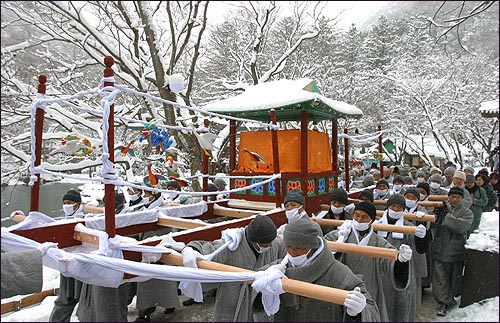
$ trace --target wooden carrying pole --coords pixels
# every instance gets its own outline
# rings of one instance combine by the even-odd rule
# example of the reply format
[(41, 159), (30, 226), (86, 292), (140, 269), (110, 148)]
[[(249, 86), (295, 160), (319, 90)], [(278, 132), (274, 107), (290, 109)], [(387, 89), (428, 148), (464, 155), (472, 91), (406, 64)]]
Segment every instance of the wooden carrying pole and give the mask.
[[(421, 222), (435, 222), (436, 220), (436, 216), (431, 214), (425, 214), (422, 218), (418, 218), (415, 213), (403, 213), (404, 219), (409, 220), (413, 220)], [(329, 205), (325, 204), (321, 204), (320, 208), (321, 208), (322, 211), (327, 211), (330, 207)], [(382, 216), (384, 212), (383, 210), (377, 210), (376, 212), (377, 216)], [(340, 224), (325, 224), (323, 225), (335, 226), (342, 225)], [(351, 200), (349, 201), (354, 201), (354, 203), (358, 203), (360, 201), (358, 200)], [(335, 220), (338, 221), (342, 221), (340, 220)], [(387, 230), (382, 230), (385, 231)]]
[(14, 311), (19, 311), (20, 309), (40, 303), (48, 296), (53, 296), (58, 294), (59, 288), (47, 290), (27, 296), (19, 300), (5, 303), (1, 304), (1, 315)]
[[(374, 223), (372, 226), (375, 231), (397, 232), (407, 234), (415, 234), (416, 226), (401, 226), (385, 224)], [(326, 219), (311, 217), (310, 219), (316, 222), (321, 225), (328, 226), (339, 226), (343, 224), (345, 220)]]
[[(285, 292), (336, 304), (343, 305), (347, 296), (349, 291), (314, 284), (286, 278), (282, 278), (282, 287)], [(232, 272), (253, 272), (249, 270), (237, 267), (204, 260), (197, 260), (198, 268), (203, 269)], [(183, 266), (183, 256), (181, 255), (163, 253), (159, 261), (166, 264), (178, 266)], [(75, 231), (74, 234), (74, 239), (84, 242), (88, 242), (94, 244), (99, 244), (99, 237), (86, 233)], [(245, 283), (249, 284), (253, 283), (253, 279), (249, 281), (245, 281)]]
[(360, 245), (349, 243), (337, 242), (327, 241), (328, 247), (332, 250), (337, 252), (341, 252), (355, 254), (372, 257), (393, 260), (397, 260), (398, 249), (394, 249)]
[[(419, 201), (417, 204), (421, 206), (428, 207), (442, 207), (442, 201)], [(387, 200), (374, 200), (373, 203), (375, 205), (385, 205), (387, 204)], [(356, 199), (349, 199), (347, 200), (351, 203), (355, 203), (356, 204), (360, 202), (360, 200)]]
[[(343, 305), (347, 296), (349, 291), (314, 284), (282, 277), (282, 287), (285, 292), (301, 296), (315, 299), (336, 304)], [(203, 269), (231, 272), (246, 272), (250, 273), (253, 271), (237, 267), (204, 260), (197, 260), (198, 268)], [(181, 255), (171, 254), (163, 254), (159, 261), (170, 265), (183, 266), (183, 259)], [(252, 284), (254, 280), (244, 282), (248, 284)]]

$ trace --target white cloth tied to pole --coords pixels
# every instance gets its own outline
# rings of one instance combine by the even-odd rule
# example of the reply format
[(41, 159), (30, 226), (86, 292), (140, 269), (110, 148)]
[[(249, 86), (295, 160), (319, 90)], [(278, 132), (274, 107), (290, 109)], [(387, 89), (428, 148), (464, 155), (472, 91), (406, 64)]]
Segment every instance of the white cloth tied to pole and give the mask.
[[(183, 252), (184, 258), (184, 266), (193, 268), (197, 268), (196, 259), (211, 260), (217, 255), (227, 248), (232, 251), (237, 249), (243, 237), (245, 228), (230, 228), (222, 231), (221, 234), (223, 240), (224, 238), (225, 243), (209, 255), (203, 255), (191, 248), (188, 249)], [(202, 285), (198, 282), (179, 281), (179, 289), (187, 296), (194, 299), (197, 302), (202, 302), (203, 298)], [(189, 249), (193, 250), (192, 253)]]
[(281, 278), (286, 277), (283, 272), (277, 269), (271, 267), (261, 272), (260, 276), (255, 279), (251, 286), (258, 292), (262, 292), (262, 302), (267, 315), (270, 316), (278, 312), (280, 305), (280, 300), (279, 295), (285, 293), (282, 286)]
[(172, 217), (183, 218), (200, 216), (208, 210), (208, 203), (202, 200), (201, 202), (191, 204), (181, 205), (169, 207), (161, 207), (159, 210), (163, 215)]

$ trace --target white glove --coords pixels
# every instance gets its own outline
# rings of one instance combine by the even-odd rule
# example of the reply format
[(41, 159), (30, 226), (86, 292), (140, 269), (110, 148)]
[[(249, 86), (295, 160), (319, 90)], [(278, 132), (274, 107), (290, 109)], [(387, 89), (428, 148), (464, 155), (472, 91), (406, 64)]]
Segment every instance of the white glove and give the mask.
[(424, 217), (425, 213), (426, 212), (421, 211), (417, 211), (416, 213), (416, 217), (419, 218), (420, 218)]
[(41, 244), (36, 248), (41, 251), (42, 256), (44, 256), (49, 248), (56, 247), (58, 246), (58, 243), (49, 242), (45, 242)]
[(202, 254), (190, 247), (187, 247), (182, 250), (183, 260), (183, 265), (186, 267), (194, 268), (198, 268), (196, 260), (202, 258), (203, 256)]
[(424, 238), (426, 234), (426, 227), (423, 225), (421, 224), (416, 227), (416, 229), (415, 236), (419, 238)]
[(352, 209), (353, 211), (355, 207), (355, 204), (353, 203), (346, 205), (344, 208), (345, 211), (349, 213), (351, 213)]
[(347, 309), (347, 314), (354, 317), (361, 313), (366, 306), (366, 298), (360, 291), (362, 290), (358, 287), (354, 287), (356, 288), (354, 290), (349, 292), (348, 295), (345, 300), (344, 305)]
[(284, 274), (286, 270), (286, 263), (279, 263), (281, 264), (277, 264), (269, 266), (266, 270), (277, 270), (283, 273)]
[(237, 249), (242, 239), (245, 228), (230, 228), (222, 231), (221, 234), (222, 239), (227, 243), (229, 242), (228, 248), (231, 252)]
[(263, 274), (257, 277), (254, 281), (251, 286), (258, 292), (262, 292), (262, 303), (267, 315), (270, 316), (278, 312), (280, 305), (280, 300), (279, 295), (285, 292), (282, 286), (281, 278), (286, 276), (284, 274), (281, 270), (275, 268), (279, 265), (274, 265), (267, 268), (264, 272), (258, 272)]
[(398, 260), (401, 262), (406, 262), (410, 260), (412, 256), (412, 251), (411, 247), (405, 244), (402, 244), (399, 249), (398, 254)]

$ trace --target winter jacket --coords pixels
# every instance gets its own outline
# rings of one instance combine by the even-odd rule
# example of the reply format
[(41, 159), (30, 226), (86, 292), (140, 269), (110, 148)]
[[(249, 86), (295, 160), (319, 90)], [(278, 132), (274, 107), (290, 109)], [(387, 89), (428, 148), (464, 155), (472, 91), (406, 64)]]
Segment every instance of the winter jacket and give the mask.
[(465, 260), (466, 254), (465, 250), (466, 234), (472, 224), (474, 216), (471, 210), (462, 205), (455, 207), (451, 207), (449, 202), (444, 202), (443, 205), (442, 212), (439, 212), (437, 220), (433, 229), (432, 256), (443, 262), (452, 262)]

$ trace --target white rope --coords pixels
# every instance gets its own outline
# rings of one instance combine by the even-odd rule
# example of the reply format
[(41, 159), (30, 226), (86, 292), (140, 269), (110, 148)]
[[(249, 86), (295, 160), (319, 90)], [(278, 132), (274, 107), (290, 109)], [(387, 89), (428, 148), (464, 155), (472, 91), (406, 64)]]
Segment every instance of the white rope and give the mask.
[(376, 139), (382, 135), (384, 131), (377, 131), (376, 133), (372, 134), (367, 134), (355, 136), (351, 136), (347, 134), (342, 134), (338, 135), (338, 138), (346, 138), (354, 142), (363, 143), (372, 141)]

